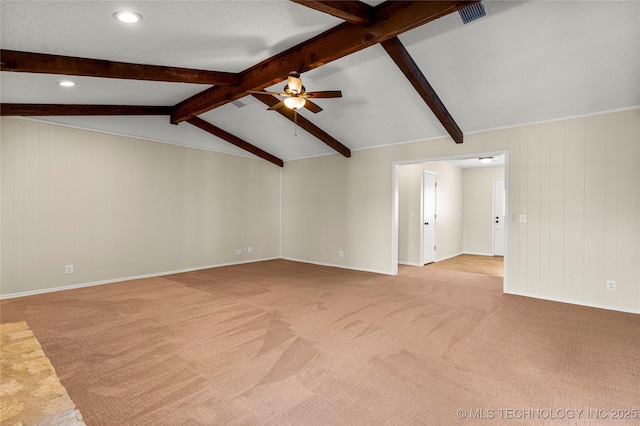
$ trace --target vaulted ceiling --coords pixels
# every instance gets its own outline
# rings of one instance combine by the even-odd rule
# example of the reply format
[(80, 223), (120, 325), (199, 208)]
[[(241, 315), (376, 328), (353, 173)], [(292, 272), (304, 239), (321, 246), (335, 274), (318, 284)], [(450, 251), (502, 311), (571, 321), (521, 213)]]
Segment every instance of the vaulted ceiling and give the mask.
[[(450, 135), (458, 143), (466, 133), (640, 105), (640, 2), (594, 1), (536, 2), (483, 1), (488, 16), (464, 26), (456, 10), (469, 2), (359, 2), (251, 1), (33, 2), (4, 0), (0, 3), (2, 64), (0, 101), (3, 115), (38, 115), (40, 119), (86, 128), (241, 155), (253, 153), (272, 162), (338, 153), (346, 156), (354, 150)], [(281, 91), (288, 71), (299, 70), (309, 91), (342, 90), (343, 98), (312, 100), (325, 110), (317, 114), (302, 110), (295, 130), (291, 110), (266, 111), (277, 100), (271, 96), (247, 94), (247, 90)], [(60, 105), (106, 105), (143, 107), (130, 116), (131, 111), (100, 109), (98, 115), (54, 116)], [(143, 16), (141, 23), (127, 25), (112, 18), (115, 12), (128, 9)], [(65, 77), (54, 67), (59, 56), (104, 60), (109, 62), (63, 62)], [(30, 63), (38, 72), (14, 72), (16, 63)], [(49, 104), (32, 111), (7, 104)], [(152, 66), (145, 68), (120, 68), (114, 62)], [(68, 78), (77, 84), (65, 89), (55, 83)], [(21, 57), (21, 52), (56, 55), (52, 58), (40, 55)], [(156, 76), (168, 81), (139, 81)], [(200, 71), (190, 74), (179, 67)]]

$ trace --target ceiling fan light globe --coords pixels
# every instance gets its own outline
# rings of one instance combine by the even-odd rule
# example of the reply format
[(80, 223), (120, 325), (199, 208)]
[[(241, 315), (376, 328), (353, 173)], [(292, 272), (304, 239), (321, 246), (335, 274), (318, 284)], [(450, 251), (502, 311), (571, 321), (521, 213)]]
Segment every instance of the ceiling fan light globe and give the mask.
[(297, 97), (289, 97), (284, 100), (284, 105), (290, 109), (295, 110), (305, 107), (306, 100), (303, 98)]

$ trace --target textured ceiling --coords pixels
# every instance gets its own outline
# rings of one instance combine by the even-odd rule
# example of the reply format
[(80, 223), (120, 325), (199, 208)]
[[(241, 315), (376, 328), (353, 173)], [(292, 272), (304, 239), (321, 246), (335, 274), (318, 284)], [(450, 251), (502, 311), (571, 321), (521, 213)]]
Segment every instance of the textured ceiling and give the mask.
[[(640, 1), (601, 1), (531, 2), (485, 1), (489, 16), (463, 27), (457, 13), (405, 33), (399, 37), (464, 133), (640, 105)], [(341, 23), (339, 19), (288, 1), (90, 1), (1, 1), (1, 48), (147, 64), (238, 72)], [(303, 74), (304, 83), (308, 90), (342, 90), (344, 98), (316, 100), (325, 110), (316, 115), (304, 110), (302, 114), (352, 150), (399, 143), (448, 135), (445, 130), (383, 49), (377, 45)], [(63, 103), (172, 105), (208, 87), (203, 85), (73, 77), (77, 85), (69, 90), (55, 85), (61, 76), (2, 72), (0, 98), (3, 103)], [(229, 103), (200, 117), (286, 161), (335, 152), (299, 128), (296, 138), (293, 124), (252, 97), (244, 97), (242, 108)], [(43, 117), (49, 121), (241, 155), (251, 155), (188, 124), (170, 125), (167, 117)], [(116, 22), (111, 15), (124, 8), (142, 14), (143, 22), (133, 26)], [(280, 91), (284, 83), (269, 88)]]

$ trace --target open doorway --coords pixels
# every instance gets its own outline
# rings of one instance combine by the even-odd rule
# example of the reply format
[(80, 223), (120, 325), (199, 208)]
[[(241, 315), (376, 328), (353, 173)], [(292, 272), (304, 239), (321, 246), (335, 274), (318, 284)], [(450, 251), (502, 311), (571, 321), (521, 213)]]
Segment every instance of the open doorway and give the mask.
[[(394, 236), (397, 240), (397, 263), (421, 267), (426, 264), (436, 267), (497, 275), (497, 267), (501, 276), (505, 276), (507, 249), (508, 187), (508, 160), (506, 151), (472, 156), (443, 158), (395, 164), (394, 182), (396, 205), (394, 211)], [(435, 203), (426, 202), (429, 194), (427, 176), (435, 176)], [(430, 204), (435, 206), (432, 218), (429, 210)], [(430, 243), (433, 233), (434, 245)], [(498, 200), (496, 194), (501, 195)]]

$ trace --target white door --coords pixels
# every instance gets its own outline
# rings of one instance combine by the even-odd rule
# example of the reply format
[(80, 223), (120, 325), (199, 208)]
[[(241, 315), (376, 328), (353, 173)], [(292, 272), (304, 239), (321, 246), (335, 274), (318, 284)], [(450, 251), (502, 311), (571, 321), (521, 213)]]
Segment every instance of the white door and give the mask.
[(505, 200), (504, 179), (494, 179), (493, 198), (493, 237), (494, 246), (493, 251), (494, 256), (504, 256), (505, 242)]
[(424, 172), (423, 189), (423, 264), (435, 262), (436, 258), (436, 199), (436, 175), (426, 171)]

